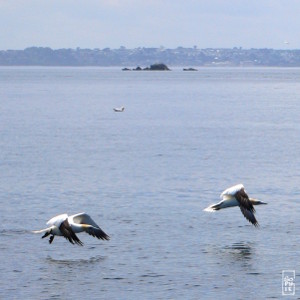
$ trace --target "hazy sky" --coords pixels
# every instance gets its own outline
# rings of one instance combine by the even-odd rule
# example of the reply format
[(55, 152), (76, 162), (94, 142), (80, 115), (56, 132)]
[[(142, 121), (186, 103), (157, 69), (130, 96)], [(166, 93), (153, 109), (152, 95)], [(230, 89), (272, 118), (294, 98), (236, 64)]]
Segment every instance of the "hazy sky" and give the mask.
[(188, 47), (196, 46), (200, 48), (230, 48), (234, 47), (255, 48), (300, 49), (300, 0), (0, 0), (0, 50), (21, 49), (32, 46), (50, 47), (54, 49), (63, 48), (118, 48), (123, 45), (127, 48), (146, 47), (158, 47), (175, 48), (179, 46)]

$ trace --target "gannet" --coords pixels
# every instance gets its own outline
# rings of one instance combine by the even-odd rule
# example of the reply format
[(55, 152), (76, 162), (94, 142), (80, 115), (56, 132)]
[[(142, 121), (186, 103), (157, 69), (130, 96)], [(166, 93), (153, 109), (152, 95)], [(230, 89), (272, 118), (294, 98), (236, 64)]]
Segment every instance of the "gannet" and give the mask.
[(116, 112), (123, 112), (125, 109), (126, 108), (122, 106), (122, 107), (112, 109)]
[(214, 212), (221, 209), (230, 207), (239, 206), (241, 211), (246, 219), (250, 222), (255, 226), (259, 226), (259, 225), (254, 215), (255, 211), (253, 205), (268, 204), (264, 202), (253, 198), (249, 198), (244, 188), (243, 184), (239, 184), (229, 188), (222, 192), (220, 196), (223, 200), (216, 204), (211, 205), (203, 210), (205, 211)]
[(79, 213), (74, 215), (69, 216), (66, 214), (61, 214), (52, 218), (46, 223), (49, 227), (41, 230), (33, 231), (33, 233), (46, 233), (41, 237), (44, 238), (50, 235), (49, 243), (51, 244), (55, 236), (62, 236), (66, 238), (70, 243), (80, 245), (84, 245), (76, 235), (76, 233), (85, 232), (94, 237), (104, 240), (109, 240), (110, 238), (93, 220), (88, 214), (84, 213)]

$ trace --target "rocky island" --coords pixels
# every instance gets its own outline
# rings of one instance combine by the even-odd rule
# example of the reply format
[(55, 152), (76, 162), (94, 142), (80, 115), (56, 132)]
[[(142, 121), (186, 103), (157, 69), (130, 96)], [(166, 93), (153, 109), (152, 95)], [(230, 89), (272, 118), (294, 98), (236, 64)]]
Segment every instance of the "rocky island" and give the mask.
[(199, 71), (197, 69), (193, 68), (183, 68), (183, 71)]
[[(142, 68), (139, 66), (135, 67), (137, 68), (132, 69), (134, 71), (170, 71), (170, 70), (165, 64), (161, 63), (156, 63), (158, 64), (153, 64), (149, 66), (151, 67)], [(127, 68), (124, 68), (121, 70), (126, 71), (131, 71), (131, 69)]]

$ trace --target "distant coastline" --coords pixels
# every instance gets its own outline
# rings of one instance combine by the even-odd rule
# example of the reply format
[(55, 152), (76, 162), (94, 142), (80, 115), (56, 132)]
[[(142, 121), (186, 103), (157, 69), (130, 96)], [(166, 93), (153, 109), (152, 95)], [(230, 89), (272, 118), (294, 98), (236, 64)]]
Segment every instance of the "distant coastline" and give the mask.
[(4, 50), (0, 51), (0, 66), (92, 66), (111, 67), (115, 66), (131, 68), (131, 66), (150, 65), (159, 63), (163, 63), (171, 67), (176, 66), (186, 68), (186, 70), (193, 70), (189, 67), (197, 68), (202, 67), (223, 67), (221, 66), (235, 67), (300, 67), (300, 50), (250, 49), (237, 48), (227, 49), (220, 48), (216, 49), (211, 48), (203, 49), (178, 47), (174, 49), (158, 48), (141, 48), (129, 49), (122, 47), (115, 49), (106, 48), (102, 49), (84, 49), (80, 48), (72, 49), (60, 49), (54, 50), (50, 48), (40, 47), (32, 47), (22, 50)]

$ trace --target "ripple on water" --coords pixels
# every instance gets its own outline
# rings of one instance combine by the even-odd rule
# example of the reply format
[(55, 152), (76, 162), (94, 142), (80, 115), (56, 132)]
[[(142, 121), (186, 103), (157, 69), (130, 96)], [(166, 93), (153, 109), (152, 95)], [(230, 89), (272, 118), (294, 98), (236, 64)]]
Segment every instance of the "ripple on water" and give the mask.
[(141, 278), (145, 278), (149, 277), (152, 278), (162, 277), (166, 276), (162, 274), (150, 273), (148, 274), (144, 274), (140, 275)]
[(92, 264), (100, 262), (105, 260), (106, 258), (106, 257), (98, 255), (99, 256), (94, 256), (89, 258), (71, 259), (62, 259), (52, 258), (51, 256), (47, 256), (45, 260), (49, 263), (53, 264), (66, 265), (73, 265), (75, 264), (79, 266), (82, 265)]
[(0, 232), (0, 236), (3, 235), (3, 236), (7, 236), (18, 235), (31, 233), (31, 231), (22, 229), (1, 229)]
[(123, 280), (126, 278), (122, 277), (103, 277), (104, 280)]

